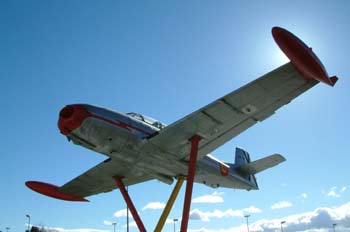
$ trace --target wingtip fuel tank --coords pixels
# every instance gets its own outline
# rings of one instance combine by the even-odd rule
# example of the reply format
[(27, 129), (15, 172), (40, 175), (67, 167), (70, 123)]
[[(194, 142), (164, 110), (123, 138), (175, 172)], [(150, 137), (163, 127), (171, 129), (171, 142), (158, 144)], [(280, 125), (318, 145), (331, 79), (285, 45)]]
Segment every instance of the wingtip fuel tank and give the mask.
[(54, 198), (62, 200), (71, 201), (75, 201), (88, 202), (88, 200), (82, 197), (71, 195), (64, 193), (60, 192), (58, 186), (42, 182), (34, 181), (28, 181), (24, 184), (29, 188), (32, 189), (32, 190), (44, 195)]
[(272, 27), (272, 34), (274, 39), (280, 48), (290, 60), (296, 69), (302, 74), (305, 79), (314, 79), (329, 85), (334, 86), (338, 79), (336, 76), (330, 77), (327, 72), (322, 63), (312, 50), (312, 49), (296, 36), (287, 30), (283, 28), (279, 27)]

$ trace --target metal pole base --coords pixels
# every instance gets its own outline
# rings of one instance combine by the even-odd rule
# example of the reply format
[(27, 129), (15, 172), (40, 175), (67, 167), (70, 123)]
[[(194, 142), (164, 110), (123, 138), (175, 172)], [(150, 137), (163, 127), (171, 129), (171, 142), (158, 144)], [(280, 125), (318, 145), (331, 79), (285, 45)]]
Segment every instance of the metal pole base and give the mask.
[(196, 167), (197, 158), (198, 154), (198, 146), (201, 139), (201, 137), (197, 135), (196, 135), (190, 139), (191, 145), (191, 149), (189, 162), (188, 167), (188, 172), (187, 179), (185, 196), (183, 210), (181, 226), (181, 232), (186, 232), (187, 230), (189, 217), (191, 200), (192, 196), (193, 185)]
[(115, 176), (114, 179), (126, 203), (129, 208), (134, 219), (138, 227), (139, 231), (144, 232), (146, 232), (146, 230), (142, 222), (132, 201), (127, 191), (126, 190), (125, 186), (122, 181), (120, 176)]

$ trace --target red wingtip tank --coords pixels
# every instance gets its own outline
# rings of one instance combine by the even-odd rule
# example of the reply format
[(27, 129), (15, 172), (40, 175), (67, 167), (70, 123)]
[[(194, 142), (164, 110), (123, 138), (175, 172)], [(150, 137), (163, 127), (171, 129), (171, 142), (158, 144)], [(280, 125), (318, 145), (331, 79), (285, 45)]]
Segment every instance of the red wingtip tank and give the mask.
[(28, 181), (24, 184), (29, 188), (32, 189), (32, 190), (44, 195), (54, 198), (62, 200), (71, 201), (75, 201), (88, 202), (88, 200), (84, 198), (77, 196), (66, 194), (59, 191), (59, 187), (51, 184), (41, 182), (33, 181)]
[(337, 76), (329, 77), (327, 72), (319, 59), (309, 47), (300, 39), (290, 32), (280, 27), (272, 27), (272, 34), (274, 39), (280, 48), (290, 60), (296, 69), (302, 74), (305, 79), (314, 79), (329, 85), (334, 86), (338, 79)]

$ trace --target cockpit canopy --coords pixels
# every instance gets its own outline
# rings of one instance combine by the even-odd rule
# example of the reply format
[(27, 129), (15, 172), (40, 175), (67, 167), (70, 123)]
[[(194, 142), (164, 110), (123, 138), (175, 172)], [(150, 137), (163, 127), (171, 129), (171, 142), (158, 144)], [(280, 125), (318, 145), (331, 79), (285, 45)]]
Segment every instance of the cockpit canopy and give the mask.
[(130, 112), (132, 113), (127, 113), (127, 115), (132, 117), (147, 124), (157, 128), (161, 130), (162, 129), (166, 127), (166, 124), (160, 122), (154, 119), (144, 115), (142, 115), (138, 113)]

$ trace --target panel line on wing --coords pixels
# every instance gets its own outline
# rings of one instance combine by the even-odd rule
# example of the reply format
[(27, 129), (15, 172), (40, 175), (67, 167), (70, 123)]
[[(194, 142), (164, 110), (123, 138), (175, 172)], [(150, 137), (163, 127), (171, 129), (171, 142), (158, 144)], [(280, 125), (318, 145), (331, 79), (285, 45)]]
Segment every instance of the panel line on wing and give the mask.
[(243, 114), (243, 112), (241, 111), (236, 107), (229, 102), (224, 98), (219, 99), (218, 101), (223, 103), (233, 110), (235, 112), (239, 114)]
[(217, 119), (213, 116), (206, 112), (206, 111), (203, 110), (200, 112), (209, 118), (214, 122), (217, 124), (222, 125), (223, 123), (223, 122)]

